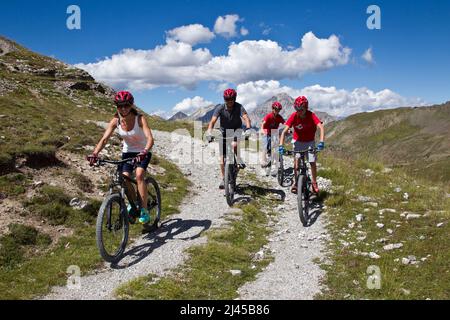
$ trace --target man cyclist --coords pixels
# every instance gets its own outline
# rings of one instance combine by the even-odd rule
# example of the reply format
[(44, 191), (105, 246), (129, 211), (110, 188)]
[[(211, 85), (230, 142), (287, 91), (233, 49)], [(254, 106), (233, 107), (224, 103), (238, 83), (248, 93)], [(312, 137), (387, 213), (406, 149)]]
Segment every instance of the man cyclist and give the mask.
[[(232, 146), (234, 152), (237, 153), (238, 138), (240, 137), (240, 132), (242, 128), (242, 120), (244, 120), (246, 125), (244, 136), (248, 138), (250, 131), (248, 131), (251, 127), (251, 122), (246, 110), (241, 104), (236, 102), (237, 92), (233, 89), (228, 89), (224, 91), (223, 96), (225, 103), (216, 108), (208, 127), (207, 136), (208, 141), (211, 142), (213, 138), (212, 131), (218, 119), (220, 118), (220, 129), (222, 136), (220, 149), (220, 165), (222, 180), (219, 186), (220, 189), (224, 189), (224, 179), (225, 171), (224, 167), (227, 145), (226, 139), (228, 134), (234, 135)], [(245, 165), (238, 156), (239, 168), (244, 169)]]
[[(134, 98), (130, 92), (122, 91), (117, 93), (115, 100), (117, 111), (108, 126), (103, 136), (95, 148), (92, 154), (86, 158), (93, 166), (98, 160), (98, 156), (116, 129), (123, 141), (122, 155), (122, 159), (136, 158), (137, 161), (136, 176), (138, 191), (144, 204), (146, 204), (148, 200), (147, 186), (145, 182), (145, 172), (151, 160), (152, 155), (150, 151), (154, 144), (153, 135), (145, 117), (138, 113), (134, 105)], [(145, 205), (141, 209), (139, 221), (142, 225), (149, 222), (151, 218)], [(124, 175), (130, 177), (134, 167), (131, 163), (126, 163), (120, 167)], [(128, 188), (132, 191), (133, 187), (130, 182), (126, 181)], [(133, 191), (131, 194), (133, 198), (135, 197)], [(131, 210), (130, 204), (127, 211)], [(136, 201), (136, 199), (131, 200)]]
[[(283, 155), (285, 151), (284, 147), (285, 137), (290, 128), (294, 127), (293, 141), (294, 147), (294, 151), (302, 151), (307, 149), (310, 147), (315, 147), (315, 135), (318, 127), (320, 130), (320, 141), (316, 148), (320, 151), (323, 150), (325, 146), (324, 141), (324, 128), (323, 124), (317, 116), (312, 112), (308, 110), (308, 101), (306, 97), (300, 96), (295, 100), (294, 107), (295, 111), (289, 118), (286, 123), (286, 126), (281, 135), (280, 142), (279, 153)], [(315, 153), (309, 153), (308, 157), (311, 167), (313, 192), (320, 193), (317, 184), (317, 174), (316, 157)], [(291, 189), (292, 193), (297, 193), (297, 182), (296, 180)], [(294, 171), (296, 178), (298, 173), (297, 161), (294, 161)]]
[(281, 102), (275, 101), (272, 105), (272, 112), (266, 115), (263, 119), (261, 125), (261, 131), (263, 136), (262, 139), (263, 145), (261, 151), (261, 167), (265, 168), (269, 166), (270, 162), (267, 161), (267, 155), (271, 156), (272, 142), (272, 130), (276, 130), (278, 136), (278, 129), (280, 124), (284, 124), (285, 122), (284, 118), (280, 114), (282, 107)]

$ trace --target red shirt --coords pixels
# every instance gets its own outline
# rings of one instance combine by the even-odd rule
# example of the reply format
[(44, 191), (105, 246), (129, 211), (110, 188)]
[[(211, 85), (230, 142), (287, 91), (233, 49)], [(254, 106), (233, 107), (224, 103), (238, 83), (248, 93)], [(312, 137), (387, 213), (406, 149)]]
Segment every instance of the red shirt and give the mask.
[(265, 116), (263, 120), (264, 122), (263, 126), (263, 130), (265, 134), (270, 135), (272, 129), (278, 129), (280, 124), (284, 124), (285, 122), (284, 118), (280, 115), (279, 114), (275, 117), (274, 113), (272, 112)]
[(294, 127), (294, 133), (293, 138), (295, 141), (306, 142), (310, 142), (315, 140), (315, 134), (317, 129), (317, 125), (321, 122), (319, 118), (311, 111), (307, 111), (305, 118), (302, 118), (295, 112), (291, 115), (286, 123), (290, 128)]

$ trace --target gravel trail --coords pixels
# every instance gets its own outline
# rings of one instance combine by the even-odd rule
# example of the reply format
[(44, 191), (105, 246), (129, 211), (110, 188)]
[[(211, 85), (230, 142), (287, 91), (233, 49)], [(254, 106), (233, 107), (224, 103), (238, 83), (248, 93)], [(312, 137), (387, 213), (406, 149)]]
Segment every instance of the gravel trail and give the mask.
[[(157, 232), (142, 237), (128, 247), (124, 258), (115, 266), (104, 264), (103, 268), (81, 278), (81, 289), (70, 289), (66, 286), (53, 288), (51, 293), (43, 298), (49, 300), (95, 300), (114, 299), (114, 292), (117, 287), (138, 277), (153, 274), (163, 276), (183, 263), (187, 258), (186, 249), (194, 245), (205, 243), (206, 239), (201, 233), (211, 228), (218, 228), (225, 223), (224, 216), (233, 211), (227, 206), (223, 193), (218, 190), (219, 178), (219, 171), (216, 163), (218, 147), (217, 143), (206, 146), (199, 140), (191, 140), (165, 132), (154, 131), (155, 141), (155, 153), (175, 162), (192, 183), (191, 193), (180, 207), (180, 214), (169, 217)], [(246, 169), (255, 172), (271, 188), (285, 190), (286, 200), (279, 208), (279, 221), (274, 224), (275, 233), (269, 237), (271, 242), (266, 249), (271, 250), (276, 260), (257, 276), (256, 281), (248, 283), (239, 289), (240, 299), (311, 299), (319, 290), (319, 280), (322, 275), (320, 268), (311, 260), (321, 255), (322, 244), (319, 239), (325, 237), (325, 230), (320, 218), (309, 228), (305, 228), (301, 225), (297, 213), (295, 196), (289, 192), (289, 188), (281, 188), (273, 177), (263, 177), (257, 168), (250, 166)], [(202, 148), (205, 163), (196, 158), (186, 163), (182, 161), (183, 157), (190, 158), (191, 151), (197, 158)], [(256, 157), (255, 153), (248, 157)], [(320, 208), (316, 208), (317, 212), (321, 212)]]

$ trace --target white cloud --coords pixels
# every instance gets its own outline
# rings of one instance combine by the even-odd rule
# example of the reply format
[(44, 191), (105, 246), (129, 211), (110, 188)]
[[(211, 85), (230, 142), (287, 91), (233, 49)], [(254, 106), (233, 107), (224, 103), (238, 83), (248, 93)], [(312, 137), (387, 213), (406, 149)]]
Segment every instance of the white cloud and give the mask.
[(171, 110), (175, 113), (180, 111), (185, 113), (189, 115), (196, 111), (197, 109), (211, 105), (213, 102), (208, 101), (201, 97), (197, 96), (193, 98), (187, 98), (175, 105), (175, 107)]
[(242, 36), (247, 36), (249, 34), (249, 30), (244, 27), (241, 27), (241, 28), (240, 32)]
[(420, 106), (425, 105), (423, 100), (416, 98), (406, 98), (388, 89), (375, 92), (367, 88), (357, 88), (352, 91), (348, 91), (343, 89), (338, 89), (334, 87), (324, 87), (317, 85), (306, 87), (302, 89), (296, 89), (286, 86), (281, 86), (280, 82), (276, 81), (257, 81), (242, 84), (237, 87), (239, 101), (250, 110), (275, 95), (282, 93), (286, 93), (295, 98), (301, 95), (307, 96), (310, 102), (311, 108), (316, 110), (323, 111), (335, 116), (347, 116), (355, 113), (408, 106)]
[(367, 63), (372, 64), (375, 62), (374, 60), (372, 48), (370, 48), (365, 51), (366, 52), (362, 55), (363, 61), (364, 59)]
[(169, 119), (173, 114), (173, 112), (168, 112), (164, 110), (158, 109), (158, 110), (151, 112), (150, 111), (150, 115), (158, 116), (164, 119)]
[(212, 80), (233, 82), (234, 83), (242, 83), (264, 79), (272, 79), (279, 80), (285, 78), (298, 78), (307, 73), (323, 71), (341, 65), (348, 63), (351, 50), (342, 46), (337, 36), (333, 35), (326, 39), (319, 39), (311, 32), (309, 32), (302, 37), (301, 46), (297, 49), (288, 51), (283, 49), (277, 42), (269, 40), (249, 41), (245, 41), (238, 43), (232, 43), (229, 48), (228, 55), (215, 57), (205, 65), (202, 69), (204, 76), (208, 75)]
[(215, 24), (214, 29), (215, 33), (220, 35), (226, 38), (230, 38), (238, 36), (237, 35), (237, 28), (236, 23), (240, 20), (239, 15), (233, 15), (219, 16), (216, 21)]
[(117, 88), (127, 88), (135, 90), (150, 89), (160, 86), (167, 85), (174, 85), (189, 88), (193, 88), (200, 79), (196, 76), (198, 68), (208, 63), (212, 57), (208, 49), (199, 49), (193, 50), (191, 45), (181, 42), (177, 42), (169, 39), (165, 45), (158, 46), (154, 49), (150, 50), (143, 50), (125, 49), (121, 52), (96, 63), (80, 64), (75, 66), (87, 71), (91, 74), (99, 81), (104, 82)]
[(201, 48), (194, 50), (190, 44), (169, 39), (165, 45), (161, 45), (151, 50), (142, 50), (126, 49), (119, 53), (95, 63), (75, 65), (91, 73), (96, 80), (104, 82), (116, 88), (127, 88), (133, 90), (150, 89), (162, 86), (179, 86), (192, 89), (201, 81), (213, 81), (233, 83), (237, 84), (260, 80), (279, 80), (287, 78), (296, 79), (308, 73), (324, 71), (338, 66), (347, 64), (351, 53), (350, 49), (342, 46), (338, 37), (334, 35), (324, 39), (317, 38), (312, 32), (308, 32), (301, 40), (301, 46), (291, 50), (283, 49), (277, 42), (268, 40), (252, 41), (245, 41), (238, 43), (231, 43), (227, 55), (213, 57), (207, 48)]
[(179, 41), (189, 44), (193, 46), (200, 43), (208, 43), (215, 38), (215, 34), (209, 30), (210, 29), (200, 24), (190, 24), (192, 25), (183, 26), (176, 28), (166, 32), (168, 38)]

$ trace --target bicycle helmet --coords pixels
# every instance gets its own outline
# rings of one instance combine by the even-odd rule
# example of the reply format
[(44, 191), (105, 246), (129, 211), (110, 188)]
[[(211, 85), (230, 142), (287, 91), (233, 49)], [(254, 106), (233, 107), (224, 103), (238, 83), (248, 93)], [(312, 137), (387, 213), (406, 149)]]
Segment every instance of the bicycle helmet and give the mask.
[(233, 89), (229, 89), (225, 90), (223, 95), (224, 99), (236, 99), (237, 95), (237, 92)]
[(300, 96), (295, 100), (294, 105), (294, 109), (297, 111), (299, 111), (301, 107), (306, 107), (304, 108), (308, 109), (308, 101), (306, 97), (304, 96)]
[(130, 92), (126, 91), (121, 91), (117, 93), (115, 97), (115, 104), (118, 105), (133, 105), (134, 103), (134, 98), (132, 94)]
[(272, 109), (277, 109), (281, 111), (282, 110), (282, 106), (280, 102), (276, 101), (272, 104)]

